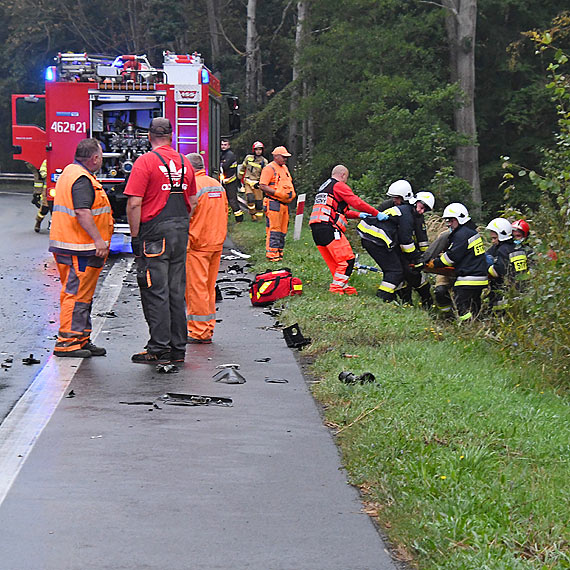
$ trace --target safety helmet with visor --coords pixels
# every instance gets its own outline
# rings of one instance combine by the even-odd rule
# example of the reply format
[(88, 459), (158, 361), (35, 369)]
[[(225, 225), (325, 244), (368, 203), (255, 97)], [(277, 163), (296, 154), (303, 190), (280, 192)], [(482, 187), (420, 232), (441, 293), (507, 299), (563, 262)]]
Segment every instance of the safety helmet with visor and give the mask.
[(529, 225), (525, 220), (521, 219), (516, 221), (512, 223), (512, 229), (514, 230), (518, 230), (522, 232), (524, 236), (524, 238), (527, 238), (529, 234), (530, 230), (530, 226)]
[(404, 201), (409, 202), (413, 199), (413, 193), (411, 184), (406, 180), (401, 179), (394, 182), (388, 187), (387, 195), (393, 197), (401, 197)]
[(254, 151), (258, 148), (264, 149), (264, 146), (262, 142), (258, 141), (255, 141), (252, 146), (252, 150)]
[(506, 241), (512, 238), (512, 226), (510, 222), (504, 218), (495, 218), (489, 222), (485, 228), (496, 233), (499, 241)]
[(409, 201), (413, 204), (418, 202), (422, 202), (426, 210), (429, 211), (433, 210), (435, 203), (435, 199), (434, 195), (430, 192), (426, 191), (420, 191), (414, 196), (416, 197)]
[(469, 213), (467, 209), (463, 204), (459, 203), (451, 203), (445, 208), (442, 216), (444, 219), (448, 219), (455, 218), (461, 226), (463, 225), (471, 219)]

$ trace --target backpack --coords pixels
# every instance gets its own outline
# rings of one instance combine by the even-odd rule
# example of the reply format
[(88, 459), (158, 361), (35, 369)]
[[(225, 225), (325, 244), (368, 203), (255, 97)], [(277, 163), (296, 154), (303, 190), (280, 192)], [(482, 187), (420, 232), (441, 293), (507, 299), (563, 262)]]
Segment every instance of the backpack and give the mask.
[(302, 282), (299, 278), (293, 277), (290, 268), (284, 268), (274, 271), (268, 271), (256, 275), (254, 281), (250, 287), (249, 292), (252, 305), (257, 306), (267, 306), (279, 299), (292, 295), (298, 295), (302, 294)]

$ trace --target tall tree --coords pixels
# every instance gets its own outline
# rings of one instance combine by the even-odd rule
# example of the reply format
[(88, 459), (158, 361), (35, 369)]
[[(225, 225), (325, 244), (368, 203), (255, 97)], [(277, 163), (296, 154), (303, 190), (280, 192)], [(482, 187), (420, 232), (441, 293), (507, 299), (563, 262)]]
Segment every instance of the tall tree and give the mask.
[(216, 68), (220, 54), (219, 28), (217, 19), (218, 9), (217, 0), (206, 0), (209, 31), (211, 52), (211, 64), (212, 68)]
[(248, 0), (247, 7), (247, 24), (246, 47), (246, 84), (245, 88), (246, 96), (246, 100), (250, 103), (260, 104), (261, 100), (262, 72), (261, 55), (259, 44), (259, 39), (257, 31), (256, 22), (257, 0)]
[(477, 0), (442, 0), (442, 4), (446, 11), (446, 27), (450, 51), (451, 77), (452, 81), (458, 83), (462, 92), (454, 113), (455, 128), (457, 133), (467, 138), (467, 143), (456, 147), (456, 174), (468, 182), (472, 189), (472, 200), (478, 210), (481, 205), (481, 193), (479, 171), (479, 161), (477, 141), (477, 130), (475, 112), (475, 49), (477, 14)]

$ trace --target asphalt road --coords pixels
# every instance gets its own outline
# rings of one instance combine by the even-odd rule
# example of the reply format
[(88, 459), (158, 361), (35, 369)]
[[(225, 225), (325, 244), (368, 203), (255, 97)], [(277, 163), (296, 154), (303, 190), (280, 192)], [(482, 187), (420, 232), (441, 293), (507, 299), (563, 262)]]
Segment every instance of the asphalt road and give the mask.
[[(274, 319), (249, 303), (248, 294), (224, 299), (218, 306), (218, 324), (212, 345), (188, 345), (185, 366), (176, 374), (159, 374), (152, 366), (131, 364), (129, 355), (142, 349), (148, 337), (129, 256), (114, 258), (102, 277), (95, 301), (94, 339), (109, 350), (107, 356), (83, 361), (50, 357), (55, 331), (58, 288), (53, 266), (46, 251), (48, 235), (32, 233), (34, 209), (28, 198), (0, 194), (3, 239), (12, 246), (3, 255), (1, 344), (5, 353), (15, 356), (12, 367), (2, 374), (4, 387), (0, 393), (5, 418), (0, 427), (0, 570), (132, 569), (387, 570), (395, 568), (380, 536), (361, 506), (356, 490), (348, 485), (331, 433), (325, 428), (292, 351), (286, 347), (281, 331), (273, 328)], [(231, 398), (233, 406), (172, 406), (159, 399), (168, 392)], [(247, 383), (238, 385), (213, 382), (217, 365), (237, 362)], [(25, 368), (18, 360), (31, 351), (40, 356), (41, 364)], [(265, 378), (285, 378), (287, 383), (267, 383)], [(233, 286), (246, 290), (242, 282)]]

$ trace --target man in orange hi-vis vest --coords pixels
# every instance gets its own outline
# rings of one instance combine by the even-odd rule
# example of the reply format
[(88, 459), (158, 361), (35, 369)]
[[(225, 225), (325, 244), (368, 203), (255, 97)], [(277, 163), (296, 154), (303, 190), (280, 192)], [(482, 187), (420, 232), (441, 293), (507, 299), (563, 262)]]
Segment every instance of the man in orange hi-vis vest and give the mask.
[(267, 165), (262, 171), (260, 179), (260, 188), (264, 194), (264, 210), (266, 217), (266, 256), (269, 261), (277, 262), (282, 260), (289, 219), (288, 205), (296, 196), (290, 173), (286, 165), (287, 157), (292, 156), (284, 146), (277, 146), (272, 153), (274, 160)]
[(113, 230), (113, 221), (110, 203), (101, 183), (93, 176), (102, 166), (102, 149), (97, 139), (83, 139), (77, 146), (74, 163), (68, 165), (57, 180), (50, 233), (50, 251), (54, 254), (62, 285), (60, 300), (60, 325), (54, 352), (55, 356), (83, 358), (106, 355), (106, 349), (96, 346), (90, 341), (92, 300), (98, 279), (109, 252), (109, 245)]
[(224, 241), (227, 233), (228, 203), (225, 190), (219, 181), (206, 175), (203, 158), (200, 154), (195, 153), (186, 155), (195, 171), (197, 194), (197, 205), (190, 220), (186, 262), (186, 294), (188, 343), (197, 344), (211, 344), (215, 325), (216, 313), (215, 300), (216, 296), (215, 288)]

